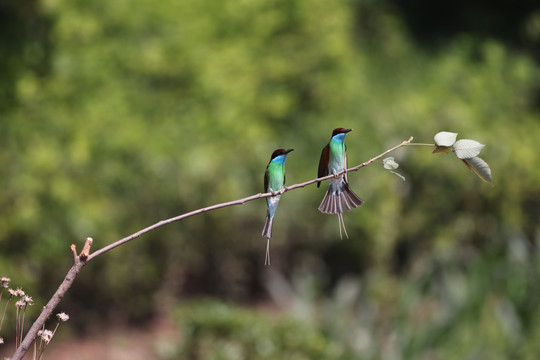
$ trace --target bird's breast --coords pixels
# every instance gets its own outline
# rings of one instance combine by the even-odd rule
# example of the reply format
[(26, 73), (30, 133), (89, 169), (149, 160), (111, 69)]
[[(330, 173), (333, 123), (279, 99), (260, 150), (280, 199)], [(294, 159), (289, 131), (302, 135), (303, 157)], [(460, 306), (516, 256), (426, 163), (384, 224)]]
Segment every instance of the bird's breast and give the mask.
[(344, 161), (345, 158), (344, 153), (344, 143), (331, 143), (330, 149), (329, 164), (329, 169), (330, 173), (335, 173), (339, 172), (343, 170), (345, 166)]

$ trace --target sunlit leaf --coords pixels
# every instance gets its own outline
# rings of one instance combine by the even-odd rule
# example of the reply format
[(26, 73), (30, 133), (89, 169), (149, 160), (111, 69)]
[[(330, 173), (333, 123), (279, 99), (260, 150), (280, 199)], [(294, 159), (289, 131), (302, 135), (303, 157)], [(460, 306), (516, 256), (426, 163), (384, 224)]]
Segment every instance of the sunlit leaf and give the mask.
[(388, 170), (392, 173), (399, 177), (404, 181), (406, 180), (404, 176), (392, 170), (398, 169), (399, 165), (396, 161), (395, 163), (394, 157), (388, 157), (384, 159), (382, 159), (384, 168)]
[(478, 157), (474, 157), (469, 159), (463, 159), (463, 162), (467, 165), (469, 169), (471, 169), (484, 181), (490, 183), (492, 182), (491, 170), (488, 164), (482, 159)]
[(399, 165), (398, 163), (394, 161), (394, 157), (388, 157), (382, 160), (385, 169), (390, 170), (398, 169)]
[(434, 141), (437, 146), (449, 147), (453, 145), (456, 141), (457, 136), (458, 134), (457, 133), (447, 132), (443, 131), (438, 133), (434, 136)]
[(470, 159), (475, 157), (479, 155), (481, 150), (485, 145), (473, 140), (467, 139), (458, 140), (454, 145), (452, 149), (456, 155), (460, 159)]

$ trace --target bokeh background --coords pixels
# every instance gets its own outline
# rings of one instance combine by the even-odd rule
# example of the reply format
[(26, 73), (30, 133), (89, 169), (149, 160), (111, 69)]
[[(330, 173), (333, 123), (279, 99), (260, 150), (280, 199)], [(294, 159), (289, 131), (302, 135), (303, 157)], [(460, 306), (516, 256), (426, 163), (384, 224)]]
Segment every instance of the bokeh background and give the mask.
[[(163, 219), (206, 206), (262, 192), (263, 171), (275, 148), (295, 148), (286, 161), (288, 185), (315, 178), (319, 155), (335, 126), (355, 129), (347, 137), (349, 165), (359, 164), (413, 135), (417, 142), (432, 142), (435, 133), (445, 130), (487, 144), (481, 155), (491, 166), (494, 186), (484, 183), (452, 155), (432, 155), (429, 147), (408, 147), (394, 152), (406, 183), (376, 164), (349, 175), (351, 186), (366, 204), (344, 216), (350, 239), (340, 240), (337, 219), (316, 211), (325, 190), (311, 186), (285, 194), (277, 212), (271, 245), (272, 265), (264, 268), (265, 242), (260, 236), (266, 210), (264, 200), (207, 213), (163, 227), (96, 259), (86, 266), (60, 305), (72, 318), (62, 329), (60, 343), (104, 333), (110, 327), (143, 329), (155, 319), (168, 319), (179, 336), (148, 345), (155, 359), (508, 359), (536, 359), (540, 350), (540, 172), (538, 162), (540, 131), (540, 3), (531, 0), (503, 1), (352, 0), (346, 1), (306, 0), (162, 1), (0, 0), (0, 272), (34, 297), (33, 317), (59, 285), (71, 263), (70, 243), (81, 247), (87, 235), (94, 238), (94, 250)], [(9, 341), (9, 324), (1, 335)]]

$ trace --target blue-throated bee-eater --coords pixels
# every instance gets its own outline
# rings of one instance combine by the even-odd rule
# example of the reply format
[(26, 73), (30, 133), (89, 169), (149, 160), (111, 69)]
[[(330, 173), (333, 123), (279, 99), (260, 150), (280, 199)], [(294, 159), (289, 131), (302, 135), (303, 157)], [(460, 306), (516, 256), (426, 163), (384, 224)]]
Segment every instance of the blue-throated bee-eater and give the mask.
[[(266, 168), (264, 179), (264, 192), (275, 192), (280, 190), (284, 187), (285, 181), (285, 165), (284, 165), (287, 154), (295, 149), (277, 149), (272, 153), (270, 161)], [(262, 233), (262, 236), (267, 238), (267, 244), (265, 260), (265, 265), (270, 264), (269, 241), (272, 235), (272, 228), (274, 215), (280, 200), (281, 195), (276, 195), (266, 198), (267, 206), (267, 212), (266, 219)]]
[[(331, 214), (337, 214), (340, 227), (340, 236), (342, 227), (348, 239), (348, 236), (343, 219), (343, 206), (349, 210), (363, 204), (363, 200), (358, 197), (349, 187), (347, 173), (329, 179), (329, 186), (324, 198), (318, 208), (322, 213)], [(337, 128), (333, 130), (330, 142), (323, 148), (319, 162), (318, 173), (318, 177), (323, 177), (332, 174), (336, 174), (347, 168), (347, 149), (344, 142), (346, 134), (353, 129)], [(318, 182), (316, 187), (320, 187), (320, 182)]]

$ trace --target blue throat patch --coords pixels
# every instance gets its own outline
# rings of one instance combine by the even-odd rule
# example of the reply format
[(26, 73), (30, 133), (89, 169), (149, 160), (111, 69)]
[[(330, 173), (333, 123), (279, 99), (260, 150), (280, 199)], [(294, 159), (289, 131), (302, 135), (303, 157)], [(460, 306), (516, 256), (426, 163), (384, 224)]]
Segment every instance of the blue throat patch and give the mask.
[(333, 142), (334, 141), (343, 143), (345, 139), (346, 133), (339, 133), (341, 134), (336, 134), (336, 135), (332, 137)]
[(272, 158), (272, 162), (274, 162), (283, 164), (285, 161), (286, 155), (280, 155), (278, 156), (273, 159)]

